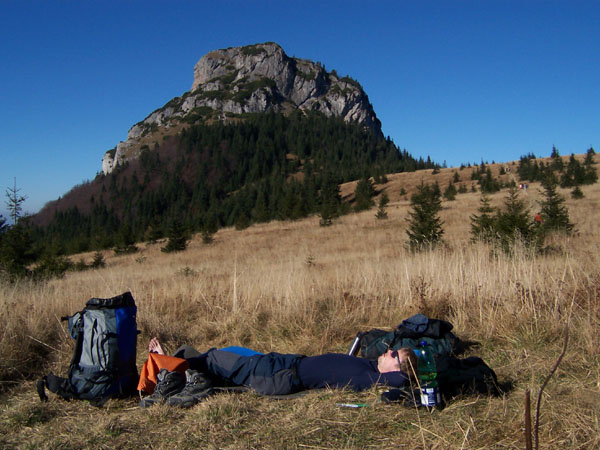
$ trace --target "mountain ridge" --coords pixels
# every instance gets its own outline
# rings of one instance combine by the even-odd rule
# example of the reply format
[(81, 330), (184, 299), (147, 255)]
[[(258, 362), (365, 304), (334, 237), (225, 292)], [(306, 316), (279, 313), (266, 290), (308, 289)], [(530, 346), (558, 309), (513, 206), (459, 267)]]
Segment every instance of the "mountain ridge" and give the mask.
[(203, 56), (194, 67), (194, 79), (190, 90), (168, 102), (131, 127), (126, 140), (104, 154), (101, 171), (107, 175), (124, 162), (139, 157), (141, 148), (156, 137), (176, 134), (189, 125), (200, 123), (228, 122), (236, 120), (248, 113), (274, 112), (288, 114), (294, 111), (317, 111), (328, 117), (341, 117), (345, 121), (359, 124), (382, 136), (381, 125), (366, 94), (358, 82), (349, 77), (339, 77), (335, 71), (327, 72), (321, 63), (288, 56), (278, 44), (270, 42), (240, 47), (233, 47), (212, 51)]

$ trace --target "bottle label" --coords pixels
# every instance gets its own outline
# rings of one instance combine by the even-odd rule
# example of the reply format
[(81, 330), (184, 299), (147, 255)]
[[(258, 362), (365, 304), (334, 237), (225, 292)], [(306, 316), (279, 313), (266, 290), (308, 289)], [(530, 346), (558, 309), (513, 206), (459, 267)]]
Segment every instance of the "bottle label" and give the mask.
[(423, 387), (421, 390), (421, 403), (423, 406), (432, 407), (439, 405), (441, 402), (441, 398), (438, 387)]

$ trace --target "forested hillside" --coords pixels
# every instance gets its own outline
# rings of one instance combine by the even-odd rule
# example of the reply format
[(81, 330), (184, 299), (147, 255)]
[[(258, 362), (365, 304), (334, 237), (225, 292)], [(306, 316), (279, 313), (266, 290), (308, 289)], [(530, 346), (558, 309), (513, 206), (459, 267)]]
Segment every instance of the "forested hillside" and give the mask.
[(110, 175), (99, 175), (92, 181), (76, 187), (62, 198), (47, 205), (35, 218), (34, 239), (39, 246), (51, 246), (55, 253), (70, 253), (116, 246), (124, 248), (139, 240), (152, 240), (163, 236), (174, 227), (190, 232), (204, 231), (212, 233), (222, 226), (246, 227), (251, 224), (276, 219), (298, 219), (319, 211), (325, 206), (336, 215), (348, 210), (339, 194), (338, 184), (364, 177), (374, 177), (375, 181), (382, 181), (387, 174), (436, 166), (430, 160), (416, 159), (390, 141), (358, 125), (346, 123), (341, 118), (328, 118), (316, 112), (307, 114), (295, 113), (287, 117), (280, 114), (255, 114), (232, 117), (227, 124), (193, 125), (176, 136), (143, 148), (139, 157), (120, 166)]

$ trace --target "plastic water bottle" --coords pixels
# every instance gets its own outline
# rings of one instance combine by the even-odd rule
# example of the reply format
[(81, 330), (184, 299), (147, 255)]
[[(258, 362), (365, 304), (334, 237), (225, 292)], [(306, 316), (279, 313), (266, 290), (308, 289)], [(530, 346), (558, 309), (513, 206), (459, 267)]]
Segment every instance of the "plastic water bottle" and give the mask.
[(432, 352), (426, 341), (422, 341), (418, 350), (418, 376), (421, 389), (421, 404), (427, 407), (434, 407), (441, 404), (441, 398), (437, 378), (437, 371), (434, 357)]

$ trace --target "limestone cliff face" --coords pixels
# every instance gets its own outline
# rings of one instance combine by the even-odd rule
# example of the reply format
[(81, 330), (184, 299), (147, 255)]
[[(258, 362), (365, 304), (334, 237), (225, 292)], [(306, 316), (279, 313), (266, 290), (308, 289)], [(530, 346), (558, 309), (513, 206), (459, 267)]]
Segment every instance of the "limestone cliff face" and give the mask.
[(170, 101), (166, 105), (150, 114), (147, 118), (133, 126), (129, 131), (127, 140), (105, 154), (102, 165), (103, 173), (108, 174), (120, 163), (138, 156), (140, 144), (145, 137), (160, 131), (165, 135), (170, 130), (179, 130), (184, 125), (201, 122), (227, 121), (239, 114), (247, 113), (276, 112), (287, 113), (297, 110), (316, 110), (327, 116), (341, 117), (346, 121), (361, 124), (380, 134), (381, 126), (365, 93), (357, 82), (347, 77), (341, 78), (334, 72), (327, 72), (320, 64), (306, 60), (288, 57), (279, 45), (271, 43), (212, 51), (200, 59), (194, 69), (194, 80), (190, 91)]

